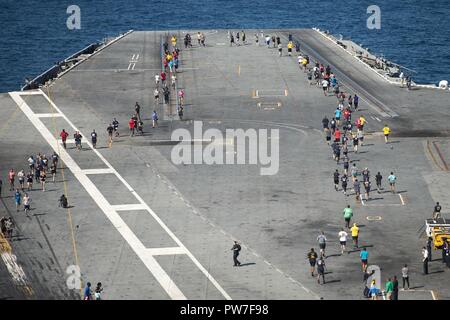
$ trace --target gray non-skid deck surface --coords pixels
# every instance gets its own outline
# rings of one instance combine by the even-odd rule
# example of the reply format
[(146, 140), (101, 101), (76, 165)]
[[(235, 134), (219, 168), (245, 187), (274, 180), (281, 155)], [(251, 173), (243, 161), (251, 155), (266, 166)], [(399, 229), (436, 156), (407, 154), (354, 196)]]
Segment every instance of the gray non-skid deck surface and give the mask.
[[(388, 194), (373, 194), (366, 206), (356, 205), (353, 197), (346, 198), (333, 190), (332, 173), (337, 167), (330, 158), (330, 152), (320, 132), (320, 122), (324, 114), (331, 116), (336, 104), (335, 98), (323, 96), (322, 91), (309, 86), (294, 57), (279, 57), (276, 49), (254, 46), (252, 31), (247, 31), (248, 45), (229, 48), (225, 31), (205, 31), (208, 47), (182, 50), (179, 86), (186, 89), (185, 121), (162, 121), (159, 128), (151, 129), (146, 120), (145, 136), (132, 138), (127, 135), (126, 124), (137, 100), (143, 108), (143, 118), (149, 118), (153, 105), (154, 74), (160, 69), (159, 46), (160, 32), (135, 32), (90, 59), (57, 81), (51, 88), (51, 96), (64, 114), (88, 137), (93, 128), (99, 133), (99, 151), (166, 224), (233, 299), (360, 299), (362, 290), (359, 251), (339, 257), (338, 232), (343, 223), (342, 210), (347, 203), (353, 204), (356, 222), (361, 224), (361, 243), (368, 246), (370, 262), (381, 266), (384, 278), (399, 273), (404, 262), (411, 266), (413, 285), (436, 291), (440, 298), (448, 298), (448, 271), (438, 262), (431, 263), (430, 270), (436, 272), (426, 277), (421, 276), (420, 249), (424, 242), (417, 232), (431, 208), (437, 191), (428, 189), (427, 183), (443, 175), (434, 171), (420, 139), (396, 139), (392, 149), (375, 136), (368, 137), (359, 155), (350, 154), (360, 168), (369, 167), (373, 174), (380, 170), (385, 178), (392, 169), (399, 176), (398, 187), (406, 204), (402, 207), (400, 197)], [(167, 299), (167, 295), (87, 193), (70, 173), (65, 173), (73, 206), (72, 210), (78, 254), (84, 280), (104, 282), (106, 299)], [(192, 120), (204, 120), (204, 130), (211, 128), (276, 128), (280, 129), (280, 170), (276, 176), (260, 176), (257, 165), (208, 165), (175, 166), (170, 162), (171, 145), (150, 145), (151, 140), (170, 139), (171, 130), (180, 127), (192, 130)], [(157, 260), (186, 296), (192, 299), (222, 299), (221, 294), (186, 255), (158, 256)], [(50, 228), (45, 234), (64, 268), (73, 262), (73, 250), (65, 211), (56, 210), (56, 199), (64, 186), (57, 182), (55, 194), (32, 192), (37, 210), (45, 210)], [(168, 247), (174, 244), (149, 215), (139, 211), (124, 211), (119, 214), (147, 247)], [(319, 286), (309, 273), (306, 254), (310, 247), (317, 247), (315, 240), (320, 229), (328, 236), (327, 285)], [(106, 148), (106, 127), (114, 116), (121, 122), (121, 136), (111, 149)], [(49, 147), (20, 111), (15, 121), (45, 148)], [(230, 250), (234, 237), (244, 244), (240, 259), (246, 266), (233, 268)], [(42, 237), (42, 232), (35, 221), (18, 214), (19, 224), (26, 225), (30, 237)], [(9, 166), (20, 167), (27, 158), (17, 149), (8, 162), (1, 162), (3, 173)], [(100, 174), (92, 180), (107, 192), (114, 192), (114, 182), (100, 181), (106, 177)], [(75, 160), (90, 165), (90, 150), (78, 152), (85, 158), (76, 158), (77, 150), (69, 150)], [(258, 107), (257, 103), (282, 103), (277, 110), (265, 110)], [(131, 56), (140, 54), (135, 70), (127, 70)], [(379, 130), (382, 124), (369, 120), (368, 130)], [(376, 114), (363, 102), (361, 113)], [(366, 216), (382, 216), (382, 221), (367, 221)], [(13, 247), (27, 248), (30, 244), (22, 241)], [(5, 128), (12, 140), (16, 139), (12, 128)], [(64, 280), (52, 278), (55, 285), (64, 286)], [(309, 35), (309, 31), (300, 30), (294, 36)], [(261, 98), (252, 98), (254, 90), (261, 92)], [(25, 271), (34, 269), (31, 265), (26, 265)], [(287, 37), (287, 32), (279, 32), (280, 36)], [(119, 198), (121, 205), (128, 200)], [(449, 183), (439, 180), (443, 187)]]

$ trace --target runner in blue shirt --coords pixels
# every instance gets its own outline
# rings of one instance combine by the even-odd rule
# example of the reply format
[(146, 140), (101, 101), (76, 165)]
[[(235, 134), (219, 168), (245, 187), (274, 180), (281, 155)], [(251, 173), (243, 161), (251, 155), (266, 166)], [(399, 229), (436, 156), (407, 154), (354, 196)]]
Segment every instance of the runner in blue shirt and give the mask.
[(360, 253), (361, 262), (363, 271), (365, 272), (367, 268), (368, 262), (368, 252), (366, 248), (363, 248), (363, 249)]
[(338, 126), (339, 124), (340, 126), (341, 111), (338, 107), (335, 111), (335, 118)]

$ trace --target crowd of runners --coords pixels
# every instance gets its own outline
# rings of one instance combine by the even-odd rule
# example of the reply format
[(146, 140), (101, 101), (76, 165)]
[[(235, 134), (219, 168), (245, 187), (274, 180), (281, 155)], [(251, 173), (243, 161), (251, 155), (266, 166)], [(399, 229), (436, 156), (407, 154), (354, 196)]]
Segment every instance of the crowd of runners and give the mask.
[[(364, 204), (371, 201), (372, 179), (375, 179), (375, 189), (378, 194), (387, 192), (396, 194), (397, 175), (389, 169), (385, 173), (377, 172), (373, 175), (369, 168), (357, 166), (355, 159), (364, 147), (366, 119), (359, 111), (360, 98), (357, 93), (352, 94), (343, 91), (336, 75), (332, 72), (331, 67), (318, 62), (312, 63), (306, 54), (300, 53), (297, 57), (297, 61), (300, 68), (305, 73), (310, 85), (321, 89), (325, 96), (335, 96), (336, 105), (329, 116), (325, 115), (321, 121), (326, 143), (330, 146), (331, 157), (338, 168), (332, 170), (332, 175), (334, 190), (343, 194), (345, 198), (353, 195), (355, 200), (358, 204)], [(387, 278), (383, 289), (377, 287), (375, 280), (368, 281), (375, 271), (368, 271), (368, 265), (369, 253), (366, 246), (361, 246), (359, 242), (360, 236), (360, 229), (357, 223), (352, 221), (354, 213), (351, 205), (347, 205), (342, 211), (343, 221), (343, 228), (335, 235), (341, 255), (354, 253), (358, 253), (358, 258), (360, 262), (362, 278), (364, 282), (363, 294), (365, 298), (378, 299), (382, 296), (389, 300), (398, 300), (399, 284), (397, 276)], [(318, 284), (325, 284), (327, 235), (321, 230), (316, 240), (319, 247), (318, 253), (313, 247), (307, 255), (310, 266), (311, 277), (317, 277)], [(283, 48), (280, 37), (267, 35), (264, 39), (267, 46), (277, 47), (281, 57)], [(405, 265), (401, 270), (403, 285), (403, 289), (409, 290), (409, 267)], [(424, 274), (425, 266), (431, 254), (431, 245), (429, 239), (428, 246), (423, 248)], [(391, 130), (387, 124), (382, 129), (385, 144), (390, 144), (389, 138)], [(293, 42), (290, 36), (287, 47), (289, 56), (292, 55), (292, 47), (299, 48), (300, 44)], [(388, 185), (388, 191), (383, 186), (383, 175), (385, 175)], [(347, 248), (347, 240), (351, 236), (352, 241), (352, 248)]]

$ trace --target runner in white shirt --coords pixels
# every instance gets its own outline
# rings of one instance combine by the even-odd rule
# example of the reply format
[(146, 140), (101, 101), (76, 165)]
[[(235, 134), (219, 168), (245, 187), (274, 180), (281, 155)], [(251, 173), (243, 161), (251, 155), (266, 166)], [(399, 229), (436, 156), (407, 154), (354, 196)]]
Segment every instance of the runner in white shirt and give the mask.
[(323, 81), (322, 79), (322, 85), (323, 91), (325, 96), (327, 96), (328, 86), (329, 85), (328, 81), (324, 79)]
[(345, 229), (341, 229), (341, 230), (338, 235), (341, 247), (341, 253), (342, 255), (345, 251), (346, 247), (346, 243), (348, 234), (343, 230)]
[(156, 74), (155, 77), (155, 84), (158, 85), (159, 85), (160, 77), (160, 75)]

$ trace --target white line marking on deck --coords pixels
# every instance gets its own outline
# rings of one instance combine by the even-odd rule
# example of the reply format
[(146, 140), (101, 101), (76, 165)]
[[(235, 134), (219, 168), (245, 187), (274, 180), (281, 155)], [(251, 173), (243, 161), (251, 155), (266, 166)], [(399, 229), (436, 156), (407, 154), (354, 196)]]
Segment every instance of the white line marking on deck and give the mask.
[[(117, 230), (127, 242), (166, 292), (173, 299), (187, 299), (181, 291), (165, 271), (154, 258), (146, 253), (146, 249), (142, 243), (114, 209), (108, 202), (103, 195), (72, 158), (65, 149), (58, 149), (58, 142), (54, 136), (20, 96), (20, 92), (9, 92), (11, 97), (49, 144), (56, 152), (60, 151), (60, 158), (73, 173), (80, 183), (85, 189)], [(177, 244), (186, 251), (186, 254), (227, 300), (231, 300), (231, 298), (220, 285), (209, 273), (160, 218), (144, 201), (102, 155), (98, 150), (92, 148), (91, 142), (85, 142), (92, 150), (104, 163), (107, 166), (113, 170), (115, 175), (145, 208), (148, 212)], [(79, 131), (74, 125), (48, 97), (41, 89), (42, 94), (53, 107), (56, 110), (61, 114), (67, 122), (75, 131)]]
[(173, 255), (186, 254), (186, 250), (180, 247), (164, 247), (162, 248), (150, 248), (146, 249), (146, 252), (152, 256), (169, 255)]
[(82, 170), (83, 173), (87, 175), (105, 174), (112, 174), (115, 172), (109, 168), (102, 168), (100, 169), (86, 169)]
[(41, 95), (41, 92), (37, 90), (30, 90), (28, 91), (29, 90), (20, 92), (21, 95)]
[(402, 205), (406, 205), (405, 204), (404, 200), (401, 194), (398, 194), (400, 198)]
[(42, 118), (60, 117), (62, 117), (62, 115), (58, 113), (38, 113), (40, 114), (35, 114), (37, 117)]
[(146, 210), (146, 206), (142, 204), (124, 204), (120, 205), (112, 205), (112, 208), (116, 211), (131, 211)]

